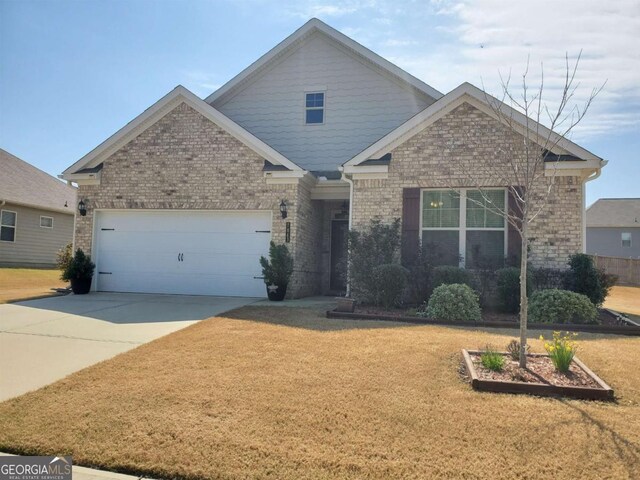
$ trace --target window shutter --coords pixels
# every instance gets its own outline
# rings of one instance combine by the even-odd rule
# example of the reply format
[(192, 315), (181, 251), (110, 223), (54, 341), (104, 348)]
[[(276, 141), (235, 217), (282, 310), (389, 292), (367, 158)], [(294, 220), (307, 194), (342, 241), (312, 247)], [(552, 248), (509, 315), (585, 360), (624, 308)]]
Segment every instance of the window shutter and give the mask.
[[(520, 234), (516, 228), (508, 221), (508, 260), (516, 262), (519, 267), (519, 265), (521, 254), (521, 247), (522, 243)], [(508, 190), (508, 207), (510, 215), (514, 215), (521, 219), (522, 217), (522, 211), (511, 187)], [(519, 186), (514, 187), (520, 196), (524, 195), (524, 188)]]
[(401, 248), (401, 260), (404, 265), (409, 265), (415, 261), (420, 247), (419, 243), (420, 207), (420, 188), (403, 188), (403, 195), (402, 225)]

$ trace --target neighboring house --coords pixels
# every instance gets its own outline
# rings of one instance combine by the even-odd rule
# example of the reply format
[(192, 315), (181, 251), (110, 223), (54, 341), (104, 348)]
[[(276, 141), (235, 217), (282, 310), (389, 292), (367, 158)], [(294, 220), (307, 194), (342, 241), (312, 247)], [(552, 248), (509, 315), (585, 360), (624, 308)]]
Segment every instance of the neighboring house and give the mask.
[(4, 150), (0, 150), (0, 266), (51, 267), (55, 266), (57, 250), (72, 242), (74, 230), (74, 214), (76, 206), (76, 189), (36, 168)]
[[(502, 258), (520, 251), (518, 236), (503, 221), (480, 209), (467, 222), (465, 197), (476, 195), (466, 173), (457, 167), (456, 158), (472, 155), (480, 164), (491, 162), (496, 150), (506, 148), (521, 156), (521, 138), (496, 119), (484, 93), (467, 82), (445, 95), (320, 21), (314, 18), (203, 101), (180, 85), (68, 169), (61, 176), (79, 185), (79, 195), (87, 207), (86, 216), (77, 217), (75, 245), (91, 253), (96, 263), (96, 290), (251, 296), (266, 296), (257, 259), (268, 252), (269, 240), (288, 245), (294, 257), (295, 269), (288, 295), (293, 297), (342, 291), (347, 228), (363, 228), (375, 217), (387, 222), (402, 218), (403, 261), (414, 255), (419, 241), (453, 250), (452, 261), (457, 264), (459, 254), (467, 267), (474, 267), (473, 251)], [(597, 175), (606, 162), (570, 141), (561, 140), (555, 153), (563, 159), (555, 177), (557, 187), (547, 210), (531, 224), (533, 264), (564, 267), (568, 255), (584, 249), (584, 189), (586, 180)], [(477, 181), (490, 186), (497, 202), (510, 202), (504, 187), (478, 169)], [(450, 198), (442, 181), (449, 175), (462, 190), (462, 200)], [(444, 161), (441, 144), (456, 139)], [(470, 134), (480, 142), (471, 146), (464, 144)], [(523, 115), (513, 114), (524, 126)]]
[(586, 210), (586, 227), (587, 253), (604, 256), (640, 258), (640, 198), (607, 198), (598, 200)]

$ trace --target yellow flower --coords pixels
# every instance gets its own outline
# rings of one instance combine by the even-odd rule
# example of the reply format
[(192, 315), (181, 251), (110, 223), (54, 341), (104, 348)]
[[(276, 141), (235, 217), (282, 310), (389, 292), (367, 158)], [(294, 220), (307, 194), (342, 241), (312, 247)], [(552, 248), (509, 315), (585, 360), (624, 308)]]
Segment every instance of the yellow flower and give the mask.
[(543, 335), (540, 335), (539, 340), (544, 341), (544, 339)]

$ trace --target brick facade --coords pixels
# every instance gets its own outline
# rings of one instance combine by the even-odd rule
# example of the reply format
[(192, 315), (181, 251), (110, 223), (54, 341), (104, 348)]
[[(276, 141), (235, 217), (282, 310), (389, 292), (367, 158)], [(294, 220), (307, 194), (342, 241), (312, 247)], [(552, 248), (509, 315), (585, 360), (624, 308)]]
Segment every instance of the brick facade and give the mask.
[[(378, 217), (387, 222), (402, 216), (402, 188), (436, 188), (490, 186), (510, 186), (510, 167), (504, 162), (504, 175), (495, 175), (495, 168), (486, 169), (487, 162), (498, 162), (500, 157), (505, 158), (504, 151), (516, 158), (524, 158), (523, 138), (496, 120), (466, 102), (393, 150), (387, 179), (354, 180), (353, 224), (355, 229), (367, 225), (371, 218)], [(552, 179), (555, 183), (546, 208), (530, 225), (529, 237), (534, 239), (531, 245), (530, 260), (538, 266), (565, 267), (568, 255), (582, 250), (582, 231), (583, 191), (580, 177), (558, 177)], [(538, 198), (547, 186), (541, 185), (540, 191), (531, 193)]]
[[(285, 221), (291, 222), (291, 240), (288, 245), (294, 256), (295, 270), (287, 295), (295, 297), (316, 293), (320, 287), (316, 244), (319, 238), (320, 214), (315, 213), (309, 194), (309, 187), (303, 183), (267, 185), (262, 171), (264, 159), (225, 131), (186, 105), (182, 103), (137, 137), (105, 160), (100, 185), (81, 185), (77, 197), (87, 200), (87, 216), (77, 216), (75, 245), (90, 254), (91, 250), (94, 209), (268, 210), (273, 211), (272, 239), (277, 243), (285, 243)], [(288, 205), (288, 217), (286, 221), (281, 219), (279, 204), (284, 198)]]

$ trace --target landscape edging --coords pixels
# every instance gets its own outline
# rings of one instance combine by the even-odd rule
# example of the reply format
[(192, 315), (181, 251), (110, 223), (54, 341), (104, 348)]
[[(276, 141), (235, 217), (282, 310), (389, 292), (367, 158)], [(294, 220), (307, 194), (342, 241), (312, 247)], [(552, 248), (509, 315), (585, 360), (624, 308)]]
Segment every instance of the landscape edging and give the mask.
[[(367, 320), (375, 320), (428, 325), (476, 327), (485, 328), (506, 328), (519, 329), (519, 322), (495, 321), (481, 321), (477, 322), (463, 321), (446, 321), (436, 320), (412, 316), (399, 316), (353, 312), (340, 312), (333, 310), (328, 310), (325, 317), (336, 319)], [(575, 332), (609, 334), (632, 336), (640, 336), (640, 327), (626, 326), (599, 325), (581, 324), (561, 324), (529, 323), (527, 328), (533, 330), (570, 331)]]

